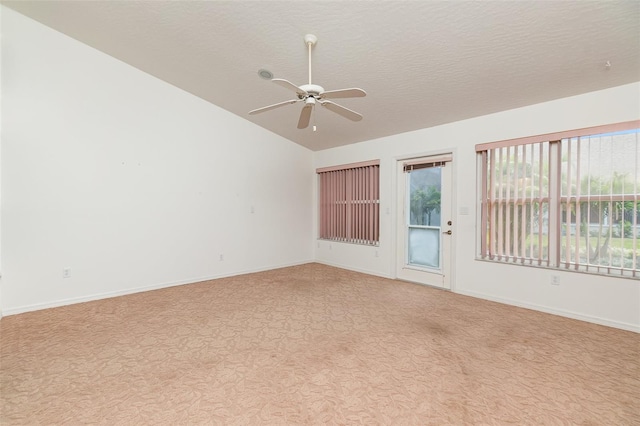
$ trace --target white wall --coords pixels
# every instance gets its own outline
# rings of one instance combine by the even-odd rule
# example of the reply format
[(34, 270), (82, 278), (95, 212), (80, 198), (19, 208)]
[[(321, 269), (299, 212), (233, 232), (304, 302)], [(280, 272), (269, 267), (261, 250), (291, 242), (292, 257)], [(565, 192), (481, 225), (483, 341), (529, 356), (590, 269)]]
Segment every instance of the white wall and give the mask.
[[(476, 169), (475, 144), (640, 119), (640, 83), (627, 85), (440, 126), (318, 152), (314, 156), (315, 168), (379, 158), (381, 162), (381, 233), (380, 246), (376, 248), (322, 241), (316, 241), (316, 259), (320, 262), (389, 277), (395, 277), (395, 226), (396, 214), (395, 165), (399, 157), (453, 151), (455, 191), (454, 244), (455, 250), (453, 291), (460, 293), (503, 302), (622, 328), (640, 331), (640, 281), (631, 279), (613, 278), (552, 270), (490, 263), (476, 260)], [(560, 275), (560, 286), (550, 286), (550, 274)], [(461, 207), (469, 210), (469, 215), (459, 215)], [(313, 225), (317, 230), (317, 216)]]
[[(306, 262), (313, 260), (388, 277), (395, 277), (395, 159), (453, 150), (455, 157), (455, 209), (468, 207), (470, 215), (456, 214), (454, 244), (456, 249), (453, 291), (633, 330), (640, 331), (640, 287), (638, 281), (488, 263), (475, 260), (475, 144), (485, 142), (618, 122), (640, 118), (640, 87), (638, 83), (321, 152), (314, 153), (1, 6), (2, 30), (0, 176), (0, 247), (2, 271), (0, 309), (7, 314), (210, 278)], [(381, 244), (379, 248), (315, 241), (316, 218), (314, 168), (381, 158)], [(550, 274), (560, 275), (561, 286), (549, 286)], [(62, 279), (62, 268), (71, 267), (71, 278)]]
[[(2, 310), (8, 314), (164, 286), (313, 261), (312, 216), (314, 175), (312, 164), (312, 152), (25, 17), (2, 6), (2, 85), (1, 194)], [(63, 268), (71, 268), (71, 277), (63, 279)]]

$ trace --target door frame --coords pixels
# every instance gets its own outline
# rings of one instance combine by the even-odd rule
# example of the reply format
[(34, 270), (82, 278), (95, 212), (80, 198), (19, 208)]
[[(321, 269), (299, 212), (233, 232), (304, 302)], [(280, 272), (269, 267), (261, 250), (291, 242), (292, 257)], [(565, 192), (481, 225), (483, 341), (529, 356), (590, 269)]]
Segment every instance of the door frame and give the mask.
[(454, 262), (456, 250), (456, 237), (457, 221), (456, 196), (457, 192), (456, 177), (456, 152), (455, 148), (445, 149), (395, 157), (395, 166), (393, 176), (394, 209), (393, 226), (393, 254), (392, 258), (393, 278), (413, 282), (423, 285), (432, 286), (418, 281), (399, 277), (398, 272), (400, 264), (400, 250), (405, 250), (400, 245), (404, 230), (404, 207), (400, 201), (404, 199), (405, 188), (400, 189), (400, 171), (405, 161), (447, 155), (451, 155), (451, 161), (446, 165), (451, 168), (450, 199), (451, 219), (453, 223), (450, 228), (453, 232), (451, 236), (446, 237), (450, 239), (450, 253), (447, 262), (449, 273), (448, 280), (445, 276), (445, 286), (433, 286), (433, 287), (447, 290), (454, 291), (455, 287), (455, 271)]

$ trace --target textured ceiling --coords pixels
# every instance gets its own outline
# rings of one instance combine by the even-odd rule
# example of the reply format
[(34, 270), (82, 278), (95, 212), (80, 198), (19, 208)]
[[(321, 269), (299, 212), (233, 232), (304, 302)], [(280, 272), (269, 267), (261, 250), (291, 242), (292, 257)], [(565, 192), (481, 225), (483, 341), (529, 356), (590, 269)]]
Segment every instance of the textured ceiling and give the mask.
[[(310, 149), (319, 150), (400, 133), (623, 84), (640, 80), (640, 1), (613, 2), (575, 1), (540, 2), (536, 1), (501, 2), (373, 1), (362, 2), (240, 1), (179, 2), (175, 1), (2, 1), (4, 5)], [(313, 82), (329, 90), (359, 86), (369, 94), (364, 98), (336, 100), (341, 104), (365, 115), (361, 122), (351, 122), (321, 107), (314, 113), (318, 131), (296, 129), (301, 104), (290, 105), (249, 117), (247, 111), (293, 98), (294, 93), (258, 77), (257, 70), (265, 67), (275, 75), (300, 85), (307, 82), (307, 51), (302, 37), (310, 32), (320, 39), (313, 52)]]

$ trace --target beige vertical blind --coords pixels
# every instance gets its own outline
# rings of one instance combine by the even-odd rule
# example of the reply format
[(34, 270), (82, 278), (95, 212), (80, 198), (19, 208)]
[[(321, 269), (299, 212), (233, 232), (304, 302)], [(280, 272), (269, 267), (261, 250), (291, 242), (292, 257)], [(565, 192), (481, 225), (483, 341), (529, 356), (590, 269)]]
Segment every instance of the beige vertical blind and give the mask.
[(640, 277), (639, 241), (640, 227), (640, 120), (617, 124), (477, 145), (480, 182), (481, 213), (480, 220), (480, 255), (483, 259), (634, 277)]
[(319, 239), (370, 245), (376, 245), (379, 241), (379, 160), (317, 169), (319, 188)]
[(482, 188), (481, 251), (482, 258), (548, 266), (549, 258), (549, 247), (544, 236), (546, 232), (543, 212), (548, 211), (549, 201), (549, 142), (490, 149), (481, 153), (481, 165), (485, 184)]

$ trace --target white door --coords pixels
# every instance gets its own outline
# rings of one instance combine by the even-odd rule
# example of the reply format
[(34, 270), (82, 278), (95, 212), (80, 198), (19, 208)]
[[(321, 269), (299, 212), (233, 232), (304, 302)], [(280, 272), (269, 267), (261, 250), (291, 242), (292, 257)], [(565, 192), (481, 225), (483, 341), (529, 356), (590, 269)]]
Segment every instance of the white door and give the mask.
[(452, 158), (450, 154), (398, 161), (398, 205), (397, 278), (442, 288), (451, 289), (452, 234), (453, 230), (451, 181), (452, 183)]

